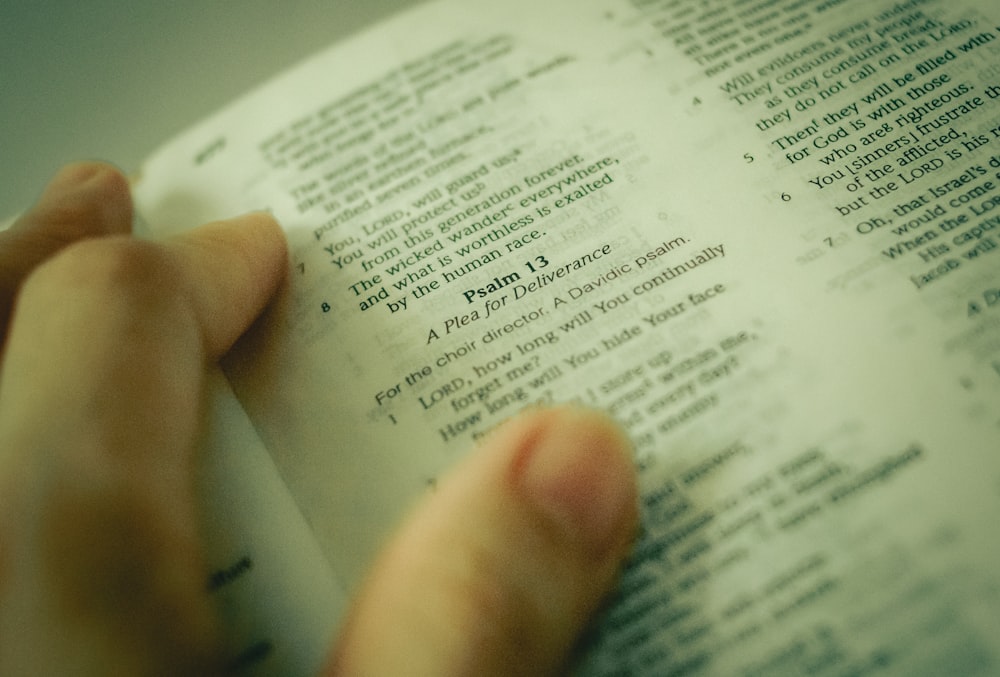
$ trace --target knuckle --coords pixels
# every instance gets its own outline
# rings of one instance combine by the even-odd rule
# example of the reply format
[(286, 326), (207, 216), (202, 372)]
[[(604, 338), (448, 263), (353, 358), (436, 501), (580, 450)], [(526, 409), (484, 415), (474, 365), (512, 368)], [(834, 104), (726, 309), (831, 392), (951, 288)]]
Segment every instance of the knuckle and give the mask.
[(183, 278), (179, 268), (165, 249), (156, 244), (122, 236), (82, 241), (69, 246), (37, 268), (30, 276), (24, 287), (24, 294), (40, 293), (50, 297), (70, 292), (104, 299), (109, 303), (128, 305), (141, 305), (161, 311), (184, 300)]

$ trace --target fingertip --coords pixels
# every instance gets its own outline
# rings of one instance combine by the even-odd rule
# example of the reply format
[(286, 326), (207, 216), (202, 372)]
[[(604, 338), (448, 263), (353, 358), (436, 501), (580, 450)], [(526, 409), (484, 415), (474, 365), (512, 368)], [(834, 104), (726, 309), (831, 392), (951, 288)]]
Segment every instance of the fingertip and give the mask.
[(286, 276), (288, 267), (288, 251), (284, 232), (273, 216), (266, 212), (252, 212), (228, 219), (214, 222), (172, 238), (165, 243), (176, 255), (194, 292), (193, 303), (205, 336), (207, 350), (212, 360), (221, 357), (256, 318), (275, 294)]
[(191, 235), (209, 245), (208, 254), (216, 244), (223, 252), (234, 254), (241, 259), (250, 270), (254, 279), (260, 283), (263, 295), (270, 296), (270, 290), (276, 287), (288, 272), (288, 251), (285, 233), (273, 215), (264, 211), (256, 211), (208, 224), (200, 229), (191, 231)]
[(284, 231), (273, 215), (265, 211), (254, 211), (226, 219), (212, 222), (192, 231), (178, 236), (174, 240), (183, 241), (193, 237), (204, 242), (217, 241), (226, 248), (241, 251), (256, 261), (266, 261), (272, 263), (283, 262), (287, 256), (287, 245)]
[(92, 161), (70, 163), (61, 168), (47, 184), (34, 208), (16, 227), (44, 227), (54, 235), (70, 242), (83, 236), (123, 234), (131, 231), (133, 208), (129, 181), (119, 169), (109, 163)]
[(109, 163), (101, 161), (79, 161), (64, 165), (55, 173), (43, 190), (43, 194), (51, 192), (60, 192), (91, 184), (96, 188), (112, 190), (117, 192), (128, 191), (128, 180), (117, 167)]
[(284, 270), (288, 255), (286, 234), (274, 215), (266, 211), (257, 211), (244, 214), (231, 220), (230, 225), (236, 228), (246, 229), (252, 233), (251, 237), (256, 241), (256, 247), (265, 254), (272, 264)]
[(590, 618), (612, 590), (635, 535), (638, 518), (636, 478), (628, 437), (613, 420), (598, 412), (576, 407), (528, 410), (499, 426), (468, 458), (439, 483), (383, 553), (355, 603), (327, 674), (398, 674), (401, 668), (419, 666), (418, 674), (522, 674), (530, 670), (544, 675), (564, 665)]
[(594, 558), (614, 557), (623, 552), (634, 536), (638, 518), (636, 477), (631, 444), (626, 434), (614, 420), (601, 412), (575, 406), (530, 411), (521, 419), (510, 422), (519, 437), (510, 465), (510, 478), (516, 490), (564, 538)]

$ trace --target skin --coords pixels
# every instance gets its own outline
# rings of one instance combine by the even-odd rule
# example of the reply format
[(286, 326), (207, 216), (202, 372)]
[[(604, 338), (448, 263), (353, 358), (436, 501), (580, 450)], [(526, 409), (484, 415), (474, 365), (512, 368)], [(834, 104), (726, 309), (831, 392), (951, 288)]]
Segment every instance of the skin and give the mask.
[[(195, 498), (196, 449), (206, 368), (224, 355), (276, 294), (288, 265), (283, 233), (268, 215), (252, 214), (213, 224), (163, 242), (138, 241), (130, 236), (132, 206), (127, 180), (111, 166), (84, 162), (60, 170), (31, 210), (0, 236), (0, 589), (0, 675), (208, 675), (221, 673), (217, 625), (206, 595)], [(468, 675), (557, 674), (567, 668), (575, 642), (614, 584), (637, 527), (636, 482), (627, 441), (617, 427), (603, 415), (574, 407), (528, 411), (500, 426), (414, 510), (379, 557), (331, 648), (325, 675)]]

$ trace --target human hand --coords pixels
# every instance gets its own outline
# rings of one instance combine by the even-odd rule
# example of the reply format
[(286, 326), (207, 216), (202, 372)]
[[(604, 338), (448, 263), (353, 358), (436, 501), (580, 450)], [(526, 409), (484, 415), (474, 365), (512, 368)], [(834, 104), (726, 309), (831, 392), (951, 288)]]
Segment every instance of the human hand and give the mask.
[[(110, 675), (194, 675), (219, 673), (218, 630), (205, 589), (194, 491), (195, 449), (206, 368), (220, 358), (252, 323), (278, 288), (287, 266), (283, 235), (271, 218), (258, 214), (217, 223), (161, 243), (140, 242), (129, 237), (132, 209), (126, 179), (107, 166), (81, 163), (60, 172), (31, 211), (0, 237), (0, 477), (0, 674)], [(382, 554), (354, 604), (327, 665), (327, 674), (549, 674), (563, 668), (577, 637), (614, 582), (636, 527), (636, 483), (623, 436), (605, 417), (573, 408), (532, 412), (500, 427), (426, 498)]]

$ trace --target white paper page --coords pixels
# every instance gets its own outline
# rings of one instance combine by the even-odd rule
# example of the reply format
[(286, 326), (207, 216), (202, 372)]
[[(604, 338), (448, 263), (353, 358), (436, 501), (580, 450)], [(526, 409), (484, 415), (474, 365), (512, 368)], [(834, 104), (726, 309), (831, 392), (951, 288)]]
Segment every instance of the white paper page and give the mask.
[(999, 203), (997, 9), (980, 2), (568, 2), (440, 2), (317, 58), (173, 143), (148, 163), (139, 205), (156, 228), (184, 227), (252, 208), (271, 208), (287, 229), (292, 252), (289, 290), (226, 369), (332, 566), (354, 585), (402, 510), (489, 427), (531, 403), (574, 399), (610, 410), (632, 434), (641, 471), (645, 530), (617, 600), (594, 633), (583, 671), (593, 674), (990, 674), (996, 671), (1000, 620), (995, 523), (1000, 500), (1000, 324), (995, 229)]
[(206, 557), (211, 567), (206, 584), (226, 630), (226, 649), (231, 673), (243, 675), (311, 676), (317, 674), (332, 648), (338, 621), (346, 607), (346, 591), (337, 581), (255, 431), (220, 372), (213, 373), (210, 381), (208, 422), (199, 485), (205, 520)]

